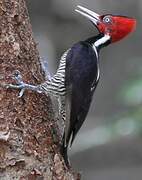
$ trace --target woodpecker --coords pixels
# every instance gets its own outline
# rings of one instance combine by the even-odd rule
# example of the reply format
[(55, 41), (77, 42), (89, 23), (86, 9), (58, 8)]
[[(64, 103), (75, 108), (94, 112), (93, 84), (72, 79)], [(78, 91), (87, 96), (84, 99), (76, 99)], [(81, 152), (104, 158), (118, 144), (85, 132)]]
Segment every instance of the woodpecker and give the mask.
[(127, 36), (131, 32), (133, 31), (136, 25), (136, 21), (135, 19), (123, 16), (119, 16), (108, 14), (104, 15), (100, 15), (82, 6), (76, 6), (78, 7), (74, 10), (89, 19), (98, 30), (98, 35), (79, 42), (75, 44), (62, 55), (60, 62), (59, 67), (55, 75), (49, 80), (42, 84), (36, 86), (27, 84), (22, 80), (22, 77), (19, 71), (15, 72), (16, 85), (10, 84), (5, 85), (6, 88), (12, 88), (21, 89), (20, 96), (22, 96), (25, 89), (30, 89), (41, 93), (43, 92), (58, 97), (59, 103), (59, 116), (65, 123), (64, 131), (63, 135), (61, 148), (61, 152), (64, 158), (66, 164), (69, 166), (67, 152), (69, 145), (71, 146), (88, 113), (89, 109), (93, 96), (93, 95), (98, 83), (100, 75), (99, 64), (99, 53), (102, 48), (120, 40)]

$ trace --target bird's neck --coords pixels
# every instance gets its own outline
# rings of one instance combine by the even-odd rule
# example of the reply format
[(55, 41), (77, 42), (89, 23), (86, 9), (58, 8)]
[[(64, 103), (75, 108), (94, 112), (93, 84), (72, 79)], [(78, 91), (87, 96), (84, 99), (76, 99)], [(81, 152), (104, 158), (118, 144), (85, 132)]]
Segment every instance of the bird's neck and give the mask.
[(96, 36), (94, 36), (92, 37), (87, 39), (87, 40), (84, 41), (90, 44), (90, 45), (94, 47), (99, 51), (101, 48), (106, 46), (110, 44), (111, 42), (111, 37), (108, 35), (100, 34)]

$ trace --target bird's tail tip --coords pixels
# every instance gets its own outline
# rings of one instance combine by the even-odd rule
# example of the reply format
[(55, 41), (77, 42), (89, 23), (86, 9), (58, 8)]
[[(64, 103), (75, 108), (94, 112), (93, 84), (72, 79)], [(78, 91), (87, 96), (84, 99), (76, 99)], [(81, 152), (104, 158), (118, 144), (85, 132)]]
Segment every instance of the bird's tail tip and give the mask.
[(60, 149), (61, 154), (67, 167), (69, 168), (70, 166), (70, 162), (68, 157), (67, 150), (68, 148), (67, 147), (62, 145)]

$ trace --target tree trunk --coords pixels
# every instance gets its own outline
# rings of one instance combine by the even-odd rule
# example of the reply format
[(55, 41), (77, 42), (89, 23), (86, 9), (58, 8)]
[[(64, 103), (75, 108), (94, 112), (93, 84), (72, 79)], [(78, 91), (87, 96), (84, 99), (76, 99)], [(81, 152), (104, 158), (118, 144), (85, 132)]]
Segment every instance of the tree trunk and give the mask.
[[(47, 96), (30, 91), (26, 91), (22, 98), (18, 98), (18, 91), (9, 89), (8, 90), (0, 88), (0, 93), (0, 180), (22, 180), (26, 179), (33, 180), (39, 179), (52, 180), (72, 180), (80, 178), (66, 167), (60, 154), (59, 149), (59, 139), (57, 134), (61, 134), (60, 133), (57, 127), (57, 122), (54, 118), (51, 102)], [(0, 82), (14, 83), (10, 75), (16, 70), (19, 70), (23, 76), (24, 81), (34, 85), (39, 84), (44, 81), (44, 74), (42, 71), (38, 53), (36, 45), (33, 39), (31, 27), (26, 7), (24, 0), (0, 0)]]

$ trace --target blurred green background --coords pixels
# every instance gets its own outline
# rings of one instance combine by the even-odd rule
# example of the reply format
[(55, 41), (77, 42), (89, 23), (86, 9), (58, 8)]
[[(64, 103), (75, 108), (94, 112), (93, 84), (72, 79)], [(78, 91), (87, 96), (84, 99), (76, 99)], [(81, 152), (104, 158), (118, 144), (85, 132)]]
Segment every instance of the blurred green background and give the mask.
[(124, 0), (126, 1), (118, 0), (50, 0), (27, 0), (27, 3), (35, 37), (38, 44), (40, 55), (48, 65), (48, 70), (53, 74), (55, 73), (62, 53), (76, 42), (85, 39), (98, 33), (97, 31), (87, 19), (74, 12), (76, 5), (82, 5), (101, 14), (109, 13), (129, 16), (137, 19), (137, 30), (125, 39), (102, 50), (100, 54), (100, 61), (101, 75), (100, 82), (97, 88), (90, 111), (86, 120), (76, 139), (70, 152), (71, 164), (72, 162), (74, 168), (82, 173), (82, 180), (142, 180), (142, 95), (142, 51), (141, 47), (142, 41), (141, 35), (142, 27), (142, 0)]

